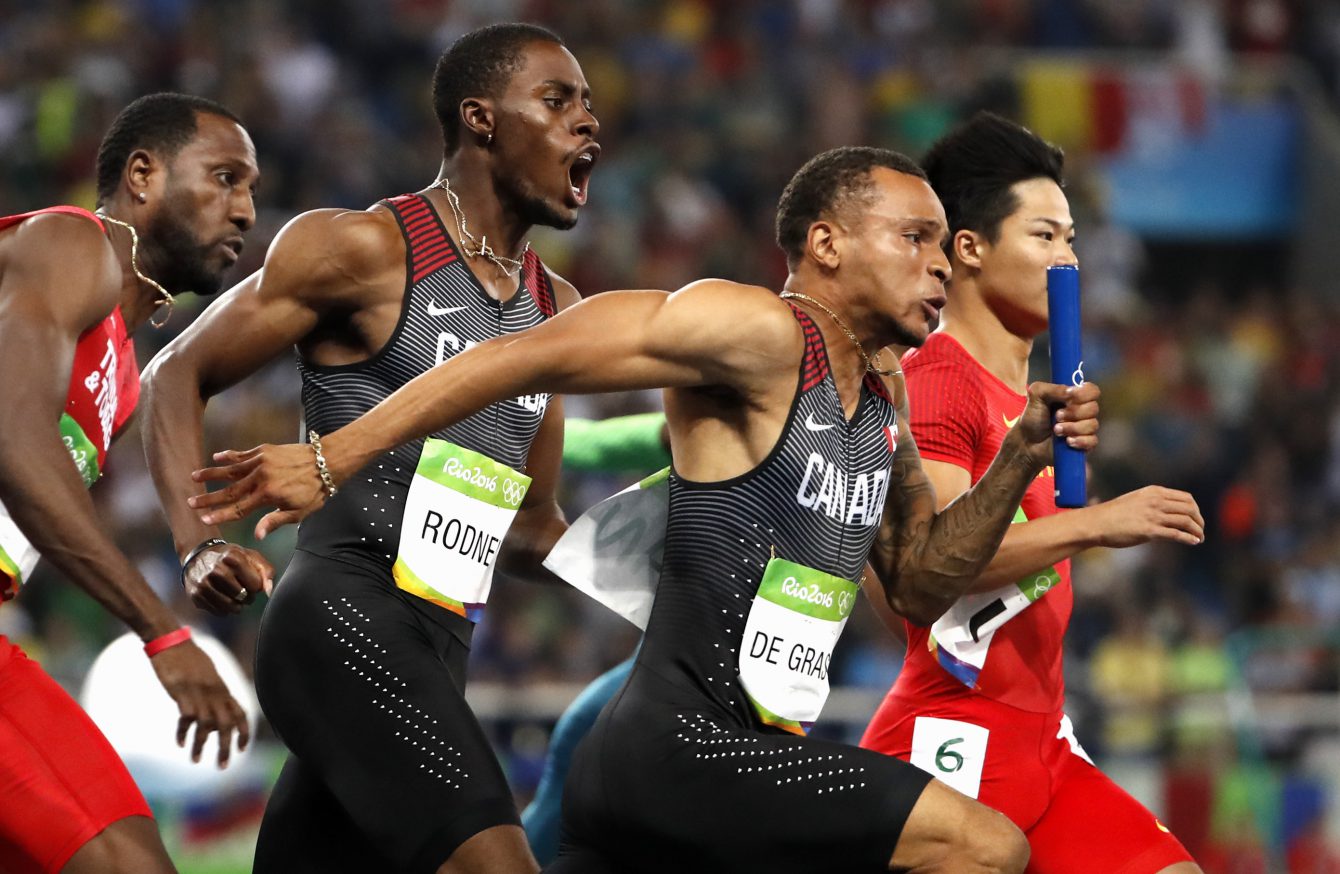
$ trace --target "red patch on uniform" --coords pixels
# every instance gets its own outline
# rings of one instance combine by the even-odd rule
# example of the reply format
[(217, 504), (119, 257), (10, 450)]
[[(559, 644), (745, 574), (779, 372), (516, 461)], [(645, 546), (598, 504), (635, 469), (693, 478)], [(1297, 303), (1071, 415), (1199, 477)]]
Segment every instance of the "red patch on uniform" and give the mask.
[(883, 430), (890, 453), (894, 453), (896, 451), (898, 431), (897, 422), (885, 427)]

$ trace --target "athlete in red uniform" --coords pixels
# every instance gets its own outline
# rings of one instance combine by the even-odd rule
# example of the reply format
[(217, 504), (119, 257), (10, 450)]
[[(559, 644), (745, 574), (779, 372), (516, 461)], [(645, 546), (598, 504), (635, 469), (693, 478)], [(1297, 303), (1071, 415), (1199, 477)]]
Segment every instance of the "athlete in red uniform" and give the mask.
[[(906, 623), (908, 653), (902, 672), (865, 733), (861, 745), (911, 761), (949, 785), (1007, 814), (1024, 831), (1032, 847), (1028, 872), (1130, 874), (1199, 871), (1179, 842), (1143, 807), (1095, 768), (1075, 738), (1063, 709), (1062, 642), (1073, 604), (1069, 556), (1092, 546), (1124, 547), (1159, 539), (1196, 545), (1203, 539), (1203, 520), (1191, 494), (1152, 486), (1088, 508), (1057, 513), (1051, 467), (1032, 483), (994, 560), (975, 584), (946, 614), (929, 627)], [(941, 140), (926, 157), (925, 168), (950, 220), (953, 280), (939, 330), (903, 360), (914, 437), (942, 508), (982, 478), (1007, 432), (1025, 409), (1028, 364), (1033, 338), (1047, 329), (1046, 267), (1074, 263), (1073, 224), (1061, 186), (1062, 154), (1020, 126), (983, 114)]]
[[(137, 100), (117, 116), (98, 155), (99, 216), (68, 205), (0, 219), (0, 434), (0, 597), (11, 599), (42, 555), (145, 639), (157, 676), (181, 709), (178, 738), (182, 744), (193, 722), (196, 759), (209, 732), (220, 732), (220, 765), (226, 763), (233, 733), (246, 745), (247, 720), (204, 654), (100, 527), (86, 487), (99, 477), (112, 439), (130, 418), (140, 391), (131, 333), (177, 290), (212, 294), (241, 249), (241, 235), (255, 221), (251, 193), (258, 171), (250, 138), (229, 111), (211, 101), (161, 93)], [(0, 870), (10, 874), (109, 872), (155, 874), (173, 870), (143, 798), (109, 743), (69, 695), (17, 647), (0, 635)]]

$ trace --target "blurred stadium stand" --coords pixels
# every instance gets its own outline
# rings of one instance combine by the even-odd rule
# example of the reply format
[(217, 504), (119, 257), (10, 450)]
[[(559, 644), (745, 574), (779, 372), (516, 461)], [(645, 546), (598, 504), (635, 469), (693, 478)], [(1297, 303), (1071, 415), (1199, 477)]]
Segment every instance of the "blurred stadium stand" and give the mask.
[[(431, 182), (441, 155), (427, 87), (435, 58), (455, 35), (492, 20), (519, 18), (549, 24), (567, 39), (591, 81), (605, 152), (578, 229), (532, 238), (544, 259), (588, 295), (616, 287), (673, 287), (705, 275), (778, 285), (785, 265), (772, 243), (772, 210), (784, 181), (814, 151), (848, 142), (887, 145), (917, 155), (953, 122), (982, 107), (1013, 116), (1066, 147), (1085, 278), (1086, 372), (1104, 386), (1105, 421), (1092, 490), (1108, 497), (1152, 482), (1193, 491), (1209, 522), (1209, 540), (1196, 550), (1157, 545), (1076, 559), (1077, 606), (1068, 645), (1069, 708), (1087, 749), (1180, 835), (1209, 872), (1340, 872), (1340, 282), (1334, 259), (1340, 216), (1340, 4), (1318, 0), (636, 0), (367, 0), (50, 0), (41, 4), (0, 0), (0, 207), (6, 214), (62, 201), (92, 205), (92, 166), (99, 137), (118, 108), (147, 90), (186, 90), (223, 100), (248, 122), (263, 164), (258, 223), (234, 279), (256, 268), (271, 236), (296, 212), (320, 206), (357, 207)], [(475, 642), (471, 696), (493, 732), (520, 799), (534, 786), (549, 724), (581, 685), (633, 649), (633, 629), (572, 592), (500, 583)], [(0, 614), (0, 625), (73, 689), (118, 627), (48, 570)], [(133, 433), (118, 449), (97, 497), (121, 543), (165, 596), (178, 597), (175, 559)], [(284, 360), (216, 400), (208, 415), (213, 448), (291, 440), (297, 433), (297, 375)], [(837, 690), (819, 730), (853, 739), (897, 671), (901, 654), (868, 613), (857, 614), (838, 651)], [(223, 798), (211, 811), (163, 809), (186, 872), (244, 871), (259, 798)], [(181, 614), (209, 626), (249, 668), (259, 606), (232, 623), (207, 619), (178, 598)], [(574, 400), (570, 412), (595, 417), (656, 407), (654, 394)], [(610, 477), (571, 477), (565, 503), (573, 513), (624, 484)], [(146, 361), (203, 306), (190, 301), (165, 330), (137, 338)], [(292, 539), (275, 535), (263, 547), (282, 566)]]

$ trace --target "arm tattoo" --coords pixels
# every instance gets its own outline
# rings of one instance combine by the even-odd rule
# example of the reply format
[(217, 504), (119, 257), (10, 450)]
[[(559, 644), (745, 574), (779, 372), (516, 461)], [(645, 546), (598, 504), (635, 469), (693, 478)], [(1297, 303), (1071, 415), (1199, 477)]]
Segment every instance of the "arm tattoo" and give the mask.
[(1019, 439), (1007, 438), (992, 465), (978, 483), (937, 514), (934, 488), (920, 465), (919, 453), (910, 437), (900, 443), (890, 475), (890, 487), (882, 523), (870, 560), (883, 582), (892, 608), (915, 622), (929, 624), (939, 617), (968, 589), (993, 558), (1029, 484), (1037, 474), (1040, 466), (1029, 458)]

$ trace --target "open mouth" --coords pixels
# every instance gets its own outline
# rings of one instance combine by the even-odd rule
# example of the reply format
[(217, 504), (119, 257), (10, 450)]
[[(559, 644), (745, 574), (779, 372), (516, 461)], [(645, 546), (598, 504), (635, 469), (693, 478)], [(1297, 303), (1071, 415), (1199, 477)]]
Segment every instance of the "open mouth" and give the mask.
[(599, 147), (592, 143), (576, 155), (568, 169), (569, 193), (569, 200), (571, 205), (578, 207), (585, 205), (588, 195), (588, 187), (591, 174), (599, 156)]

